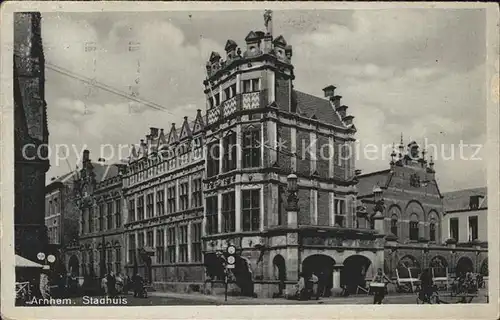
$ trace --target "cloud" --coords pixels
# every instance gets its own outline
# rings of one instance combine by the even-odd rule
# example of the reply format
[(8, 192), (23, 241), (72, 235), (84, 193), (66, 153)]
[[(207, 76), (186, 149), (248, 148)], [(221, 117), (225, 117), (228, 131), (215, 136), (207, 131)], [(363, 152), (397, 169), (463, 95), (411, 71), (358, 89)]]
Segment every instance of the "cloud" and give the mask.
[[(414, 140), (421, 142), (425, 139), (438, 144), (479, 143), (485, 141), (485, 94), (483, 86), (485, 75), (485, 14), (483, 10), (334, 10), (321, 12), (305, 11), (275, 12), (274, 35), (283, 34), (292, 47), (296, 79), (294, 85), (297, 90), (319, 95), (325, 85), (334, 84), (354, 118), (360, 145), (399, 143), (400, 132), (404, 133), (405, 141)], [(137, 143), (148, 131), (149, 126), (164, 128), (167, 132), (174, 121), (178, 128), (186, 115), (193, 119), (197, 108), (205, 109), (202, 81), (205, 77), (205, 63), (212, 50), (223, 54), (226, 39), (232, 39), (244, 46), (243, 39), (249, 31), (263, 28), (262, 13), (240, 11), (219, 18), (216, 12), (195, 12), (189, 17), (185, 13), (91, 14), (44, 15), (43, 35), (47, 61), (126, 92), (137, 83), (139, 96), (164, 107), (168, 111), (156, 111), (100, 89), (93, 89), (70, 77), (47, 71), (46, 97), (49, 108), (50, 143), (70, 143), (87, 144), (93, 154), (98, 153), (101, 143), (122, 144)], [(436, 158), (436, 167), (442, 190), (484, 185), (483, 176), (485, 161), (442, 161)], [(356, 165), (365, 172), (387, 168), (390, 158), (388, 154), (383, 159), (375, 160), (360, 159)], [(85, 52), (85, 42), (95, 42), (98, 51)], [(128, 51), (129, 41), (140, 42), (140, 50)], [(66, 168), (51, 168), (51, 173), (63, 174)], [(472, 179), (468, 175), (456, 175), (456, 171), (475, 173)]]

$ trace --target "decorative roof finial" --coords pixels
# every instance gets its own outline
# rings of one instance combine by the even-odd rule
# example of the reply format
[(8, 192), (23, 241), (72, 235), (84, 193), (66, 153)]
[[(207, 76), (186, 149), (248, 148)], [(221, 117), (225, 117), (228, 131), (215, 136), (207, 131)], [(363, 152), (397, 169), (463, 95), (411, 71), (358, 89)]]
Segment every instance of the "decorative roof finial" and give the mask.
[(270, 10), (266, 9), (264, 15), (264, 21), (266, 29), (266, 34), (272, 36), (272, 10)]

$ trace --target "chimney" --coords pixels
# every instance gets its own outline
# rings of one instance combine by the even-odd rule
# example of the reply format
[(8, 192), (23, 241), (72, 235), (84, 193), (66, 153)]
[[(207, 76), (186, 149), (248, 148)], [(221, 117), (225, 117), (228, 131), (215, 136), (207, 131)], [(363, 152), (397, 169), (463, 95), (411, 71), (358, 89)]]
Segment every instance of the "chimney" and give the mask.
[(346, 105), (343, 105), (336, 107), (336, 111), (339, 113), (342, 118), (342, 119), (346, 118), (346, 111), (348, 107)]
[(83, 153), (82, 163), (84, 164), (90, 161), (89, 154), (90, 153), (89, 150), (84, 150)]
[(325, 98), (330, 98), (334, 97), (335, 93), (336, 86), (330, 85), (323, 89)]
[(354, 116), (350, 115), (347, 115), (342, 118), (343, 122), (347, 125), (351, 125), (353, 122)]

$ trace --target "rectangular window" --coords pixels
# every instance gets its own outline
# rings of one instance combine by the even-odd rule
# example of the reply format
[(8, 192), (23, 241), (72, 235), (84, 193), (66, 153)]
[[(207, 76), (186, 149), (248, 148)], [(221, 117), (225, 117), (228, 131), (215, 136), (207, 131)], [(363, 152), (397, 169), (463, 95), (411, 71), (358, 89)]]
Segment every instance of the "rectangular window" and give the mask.
[(335, 226), (342, 227), (346, 227), (345, 205), (345, 200), (341, 199), (336, 199), (334, 200), (335, 218)]
[(117, 199), (116, 201), (115, 199), (115, 222), (116, 228), (122, 227), (121, 226), (122, 221), (121, 216), (121, 199)]
[(131, 200), (129, 200), (128, 205), (129, 214), (128, 221), (130, 222), (134, 222), (135, 220), (136, 209), (135, 206), (135, 200), (133, 199)]
[(153, 248), (154, 235), (153, 231), (147, 231), (146, 236), (146, 246), (150, 248)]
[(87, 232), (86, 228), (87, 228), (86, 220), (88, 219), (88, 210), (87, 208), (83, 208), (82, 212), (81, 223), (81, 234), (83, 234)]
[(260, 228), (260, 189), (256, 189), (252, 190), (242, 190), (242, 207), (243, 227), (243, 231), (258, 231)]
[(226, 172), (236, 169), (236, 156), (237, 148), (236, 139), (237, 137), (235, 132), (231, 132), (230, 134), (223, 138), (223, 171)]
[(108, 230), (113, 229), (113, 202), (108, 202), (107, 205), (107, 228)]
[(168, 229), (168, 259), (169, 263), (176, 263), (176, 236), (175, 227), (171, 227), (169, 228)]
[(144, 196), (142, 195), (138, 197), (137, 210), (137, 217), (139, 221), (144, 220)]
[(252, 90), (253, 92), (261, 90), (260, 89), (260, 84), (259, 86), (260, 82), (258, 78), (257, 79), (253, 79), (251, 80), (252, 86)]
[(167, 198), (168, 206), (168, 213), (172, 213), (176, 212), (176, 187), (175, 185), (170, 187), (167, 190), (167, 194), (168, 200)]
[(451, 218), (450, 221), (450, 238), (455, 239), (458, 243), (459, 239), (459, 229), (458, 218)]
[(260, 135), (260, 130), (251, 130), (245, 132), (243, 138), (243, 167), (245, 168), (260, 167), (261, 150)]
[(100, 204), (99, 209), (98, 227), (98, 231), (102, 231), (104, 228), (104, 212), (105, 208), (104, 204)]
[(94, 211), (93, 207), (90, 207), (89, 209), (88, 216), (89, 214), (88, 225), (88, 229), (89, 233), (92, 233), (94, 228)]
[(222, 232), (226, 233), (235, 231), (235, 192), (229, 192), (222, 195)]
[(106, 271), (109, 272), (113, 270), (113, 252), (112, 248), (108, 248), (107, 250), (106, 248), (106, 255), (107, 260), (106, 267)]
[(115, 254), (116, 258), (115, 263), (115, 272), (116, 274), (121, 273), (121, 260), (122, 258), (121, 249), (122, 248), (119, 247), (115, 248)]
[(221, 101), (220, 97), (220, 93), (218, 93), (214, 95), (215, 102), (215, 106), (219, 106)]
[(128, 263), (130, 264), (134, 263), (136, 246), (136, 242), (135, 234), (130, 234), (129, 237), (129, 248), (128, 253), (129, 251)]
[(216, 175), (219, 174), (219, 166), (220, 150), (220, 146), (218, 141), (212, 143), (207, 146), (207, 177), (211, 177)]
[(195, 262), (201, 262), (202, 260), (202, 243), (201, 239), (202, 235), (201, 230), (202, 232), (202, 224), (200, 223), (193, 223), (191, 227), (192, 229), (191, 233), (192, 239), (192, 260)]
[(193, 190), (192, 197), (193, 207), (195, 208), (200, 207), (203, 205), (202, 200), (202, 182), (201, 178), (198, 178), (193, 180), (193, 187), (192, 185)]
[(156, 192), (157, 210), (157, 214), (160, 215), (164, 215), (165, 211), (164, 200), (164, 191), (163, 189)]
[(418, 221), (410, 221), (410, 240), (415, 241), (417, 241), (419, 236)]
[(188, 242), (187, 229), (187, 225), (183, 225), (179, 226), (179, 261), (182, 262), (188, 262)]
[(146, 212), (147, 218), (152, 218), (154, 214), (154, 194), (152, 193), (148, 193), (146, 199), (147, 207)]
[(145, 244), (144, 238), (144, 234), (142, 231), (138, 233), (138, 248), (136, 249), (140, 249), (144, 248)]
[(156, 252), (156, 257), (157, 263), (161, 264), (165, 262), (165, 257), (164, 238), (164, 230), (162, 229), (158, 229), (157, 232)]
[(243, 93), (248, 93), (252, 91), (251, 85), (251, 83), (252, 85), (251, 80), (244, 80), (243, 79), (242, 84)]
[(469, 241), (477, 240), (478, 238), (478, 217), (476, 216), (472, 216), (468, 218), (469, 228)]
[(206, 229), (207, 234), (214, 234), (218, 233), (218, 197), (216, 196), (211, 196), (213, 197), (208, 197), (206, 200), (207, 205), (206, 210), (206, 225), (207, 231)]
[(180, 184), (180, 207), (181, 210), (187, 210), (188, 208), (188, 201), (189, 203), (188, 194), (188, 182), (185, 182)]

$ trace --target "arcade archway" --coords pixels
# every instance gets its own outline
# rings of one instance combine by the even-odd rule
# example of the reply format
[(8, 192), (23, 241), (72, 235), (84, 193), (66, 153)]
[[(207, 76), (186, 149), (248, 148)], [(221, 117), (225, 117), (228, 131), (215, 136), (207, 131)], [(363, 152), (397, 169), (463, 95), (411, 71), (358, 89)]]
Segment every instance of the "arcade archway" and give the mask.
[(345, 259), (343, 264), (344, 266), (341, 271), (340, 278), (341, 285), (345, 286), (349, 293), (352, 294), (356, 293), (358, 286), (362, 288), (366, 288), (366, 279), (367, 275), (373, 274), (371, 261), (367, 257), (360, 255), (353, 255)]
[(324, 288), (325, 295), (329, 295), (333, 286), (333, 270), (335, 263), (334, 259), (326, 255), (319, 254), (315, 254), (307, 257), (302, 264), (302, 271), (306, 280), (311, 276), (312, 272), (317, 276), (321, 287)]
[(68, 265), (68, 270), (71, 275), (75, 276), (79, 276), (79, 261), (76, 255), (72, 255), (69, 260)]
[(481, 275), (486, 276), (488, 276), (489, 272), (488, 265), (488, 258), (486, 258), (482, 263), (479, 271)]
[(274, 275), (275, 279), (279, 280), (280, 283), (279, 288), (279, 294), (282, 294), (284, 289), (285, 284), (284, 283), (286, 280), (286, 263), (284, 258), (280, 255), (276, 255), (273, 260)]
[(468, 272), (473, 272), (474, 270), (474, 266), (473, 262), (470, 258), (463, 256), (465, 257), (461, 257), (457, 262), (456, 269), (455, 271), (457, 276), (461, 276), (466, 274)]

